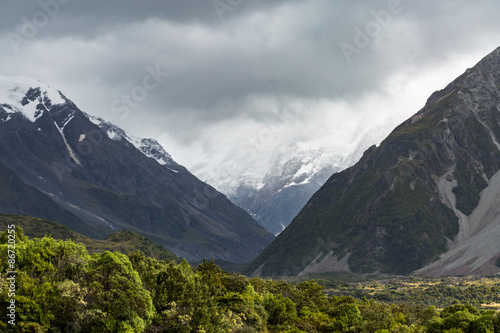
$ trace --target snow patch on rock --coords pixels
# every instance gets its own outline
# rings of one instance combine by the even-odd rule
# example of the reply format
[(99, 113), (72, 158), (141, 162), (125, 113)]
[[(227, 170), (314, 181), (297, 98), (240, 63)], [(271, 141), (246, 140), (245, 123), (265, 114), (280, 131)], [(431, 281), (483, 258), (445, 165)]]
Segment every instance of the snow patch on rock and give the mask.
[(69, 117), (64, 121), (63, 126), (59, 127), (57, 123), (54, 120), (54, 124), (58, 130), (62, 137), (64, 143), (66, 147), (71, 158), (80, 166), (82, 166), (82, 165), (76, 154), (74, 152), (70, 145), (68, 143), (64, 133), (64, 127), (73, 119), (73, 115)]

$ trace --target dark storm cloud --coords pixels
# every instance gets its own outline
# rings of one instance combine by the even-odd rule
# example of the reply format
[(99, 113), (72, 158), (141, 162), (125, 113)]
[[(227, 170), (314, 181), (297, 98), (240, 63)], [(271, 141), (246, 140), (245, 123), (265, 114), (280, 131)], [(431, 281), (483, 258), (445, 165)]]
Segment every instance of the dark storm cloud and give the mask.
[[(299, 121), (324, 116), (313, 106), (316, 100), (343, 101), (352, 105), (352, 113), (358, 112), (355, 105), (363, 96), (379, 93), (385, 89), (390, 78), (396, 75), (408, 75), (446, 66), (455, 58), (487, 53), (500, 44), (499, 2), (494, 0), (470, 1), (438, 1), (386, 0), (364, 1), (300, 0), (293, 1), (237, 0), (103, 1), (65, 0), (11, 1), (0, 4), (0, 67), (2, 74), (31, 76), (55, 85), (87, 111), (109, 119), (125, 127), (149, 130), (153, 133), (168, 131), (170, 136), (186, 144), (194, 142), (213, 125), (232, 120), (265, 122), (276, 116), (276, 109), (290, 113)], [(143, 88), (149, 68), (168, 74), (152, 89)], [(291, 106), (297, 101), (308, 101), (312, 107), (302, 109)], [(22, 32), (29, 32), (29, 23), (37, 29), (24, 37)], [(140, 120), (148, 118), (150, 125)], [(23, 39), (13, 40), (14, 35)]]
[[(101, 73), (103, 81), (113, 81), (126, 74), (130, 77), (136, 76), (135, 67), (156, 61), (177, 75), (177, 85), (165, 92), (175, 107), (201, 108), (214, 105), (220, 98), (229, 97), (239, 99), (249, 94), (276, 93), (313, 97), (329, 97), (362, 92), (377, 86), (378, 82), (399, 69), (393, 63), (409, 60), (400, 56), (405, 50), (420, 61), (443, 54), (443, 48), (460, 47), (460, 39), (474, 39), (486, 23), (498, 26), (494, 13), (498, 13), (499, 4), (492, 1), (469, 4), (464, 1), (418, 2), (407, 0), (393, 1), (387, 0), (353, 2), (327, 1), (275, 1), (270, 4), (264, 1), (236, 0), (222, 2), (239, 4), (223, 14), (228, 20), (220, 20), (213, 0), (173, 1), (97, 1), (67, 0), (41, 0), (45, 4), (59, 4), (58, 14), (45, 26), (39, 29), (37, 39), (72, 37), (95, 40), (107, 34), (116, 41), (115, 51), (95, 60), (95, 64), (105, 63), (107, 69)], [(24, 17), (32, 21), (32, 16), (43, 9), (38, 2), (10, 2), (3, 5), (1, 27), (3, 32), (16, 31)], [(377, 21), (373, 14), (387, 11), (390, 2), (397, 2), (398, 12), (389, 19), (388, 27), (383, 27), (375, 38), (369, 38), (367, 46), (359, 47), (355, 44), (358, 29), (364, 32), (368, 23)], [(391, 50), (392, 45), (384, 39), (394, 30), (394, 22), (400, 20), (417, 25), (415, 35), (408, 35), (410, 41), (400, 40), (398, 49)], [(355, 51), (347, 57), (340, 43), (350, 44)], [(485, 16), (489, 19), (478, 23), (478, 16)], [(403, 36), (390, 36), (396, 41)], [(376, 50), (375, 42), (382, 44)], [(129, 74), (122, 68), (130, 68)]]
[(59, 12), (63, 14), (56, 20), (66, 22), (66, 29), (60, 30), (48, 27), (47, 31), (57, 34), (86, 34), (91, 33), (97, 28), (122, 24), (128, 24), (154, 17), (162, 19), (183, 22), (202, 21), (209, 22), (218, 18), (213, 11), (210, 1), (195, 0), (189, 1), (121, 1), (117, 0), (103, 1), (92, 0), (88, 1), (78, 0), (68, 0), (60, 1), (43, 0), (39, 1), (9, 1), (2, 4), (3, 13), (0, 25), (1, 30), (11, 29), (19, 23), (19, 18), (26, 17), (31, 20), (34, 14), (46, 8), (50, 15), (53, 12)]
[(266, 8), (272, 8), (285, 2), (292, 3), (300, 1), (276, 0), (271, 2), (263, 0), (148, 0), (144, 1), (122, 0), (110, 0), (106, 1), (92, 0), (56, 0), (24, 1), (5, 1), (1, 4), (2, 10), (0, 25), (0, 30), (12, 30), (19, 22), (20, 18), (25, 17), (31, 20), (36, 13), (43, 10), (51, 14), (55, 12), (64, 14), (57, 19), (65, 24), (65, 29), (57, 29), (57, 24), (47, 28), (47, 33), (58, 35), (70, 34), (91, 35), (103, 28), (110, 28), (116, 25), (127, 24), (152, 18), (156, 18), (173, 22), (186, 23), (219, 24), (226, 19), (233, 18)]

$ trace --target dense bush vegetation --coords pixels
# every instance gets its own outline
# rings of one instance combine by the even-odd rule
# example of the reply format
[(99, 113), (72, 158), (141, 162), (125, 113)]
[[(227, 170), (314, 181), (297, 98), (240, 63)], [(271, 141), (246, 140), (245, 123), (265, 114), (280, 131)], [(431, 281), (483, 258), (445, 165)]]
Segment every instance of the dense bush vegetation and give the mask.
[(69, 228), (59, 223), (24, 215), (12, 215), (0, 213), (0, 230), (6, 230), (8, 225), (15, 225), (21, 227), (24, 231), (25, 235), (42, 238), (46, 235), (51, 235), (54, 239), (72, 240), (75, 242), (84, 244), (89, 253), (109, 251), (113, 252), (117, 251), (126, 254), (134, 253), (138, 249), (143, 252), (148, 256), (163, 260), (179, 260), (179, 258), (170, 251), (139, 234), (131, 231), (121, 230), (115, 232), (111, 234), (105, 239), (92, 239)]
[(354, 277), (341, 276), (334, 279), (330, 276), (327, 281), (324, 277), (312, 275), (308, 278), (319, 278), (318, 282), (326, 287), (325, 292), (330, 295), (337, 295), (352, 296), (356, 298), (365, 298), (386, 302), (399, 304), (406, 303), (429, 306), (433, 305), (441, 308), (460, 303), (469, 303), (477, 307), (487, 307), (490, 303), (500, 304), (500, 277), (486, 277), (474, 276), (429, 278), (412, 276), (408, 277), (388, 277), (384, 279), (377, 275), (377, 280), (348, 281)]
[[(55, 240), (49, 237), (29, 239), (23, 235), (22, 229), (16, 228), (16, 327), (8, 324), (5, 315), (0, 324), (2, 332), (297, 332), (492, 332), (500, 333), (500, 315), (492, 310), (478, 310), (470, 305), (453, 305), (439, 311), (434, 307), (404, 304), (391, 304), (345, 296), (327, 296), (315, 281), (306, 281), (296, 284), (268, 279), (250, 278), (225, 272), (212, 262), (205, 261), (194, 269), (186, 262), (162, 261), (147, 257), (141, 251), (128, 256), (117, 252), (96, 253), (89, 255), (84, 246), (70, 241)], [(2, 271), (0, 278), (0, 306), (5, 310), (10, 303), (7, 275), (7, 231), (0, 234), (0, 263)]]

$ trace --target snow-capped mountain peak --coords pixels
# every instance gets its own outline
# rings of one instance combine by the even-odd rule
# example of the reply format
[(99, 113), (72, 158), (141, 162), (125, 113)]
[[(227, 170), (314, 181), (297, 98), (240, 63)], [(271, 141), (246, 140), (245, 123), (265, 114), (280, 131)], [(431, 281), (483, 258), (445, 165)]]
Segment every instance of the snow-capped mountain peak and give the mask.
[[(38, 80), (22, 76), (10, 77), (0, 75), (0, 104), (7, 113), (20, 113), (31, 122), (35, 122), (44, 112), (49, 112), (54, 105), (64, 104), (69, 101), (60, 91)], [(87, 118), (102, 129), (111, 139), (119, 141), (124, 139), (133, 145), (146, 156), (156, 160), (159, 164), (167, 166), (172, 172), (179, 172), (171, 167), (178, 167), (178, 165), (156, 140), (148, 138), (139, 138), (128, 134), (122, 129), (103, 119), (84, 113)], [(74, 118), (74, 114), (70, 113), (65, 118), (58, 121), (53, 122), (65, 140), (63, 128)], [(78, 165), (79, 162), (70, 148), (69, 149), (71, 155)], [(3, 122), (9, 121), (12, 117), (8, 116)]]
[[(118, 127), (102, 119), (85, 114), (76, 105), (57, 91), (35, 80), (23, 78), (2, 78), (0, 82), (0, 183), (5, 184), (0, 195), (0, 212), (27, 215), (59, 222), (90, 237), (102, 239), (119, 229), (132, 230), (140, 233), (189, 260), (198, 261), (206, 257), (241, 263), (251, 261), (274, 237), (243, 211), (173, 160), (156, 140), (133, 137)], [(202, 195), (210, 189), (210, 195)]]
[(5, 110), (12, 113), (22, 113), (28, 119), (33, 122), (44, 112), (49, 110), (54, 105), (66, 103), (66, 99), (59, 91), (40, 81), (25, 77), (20, 76), (14, 77), (0, 76), (0, 105), (4, 106)]

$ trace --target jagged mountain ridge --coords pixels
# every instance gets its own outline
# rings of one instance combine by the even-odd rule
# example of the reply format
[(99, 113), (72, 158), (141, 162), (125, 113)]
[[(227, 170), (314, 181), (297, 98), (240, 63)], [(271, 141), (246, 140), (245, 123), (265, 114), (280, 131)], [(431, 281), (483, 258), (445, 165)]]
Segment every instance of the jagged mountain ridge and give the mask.
[[(170, 167), (179, 167), (179, 165), (173, 160), (171, 155), (155, 140), (150, 138), (141, 138), (129, 135), (125, 131), (113, 124), (98, 117), (93, 116), (84, 112), (84, 114), (89, 120), (95, 124), (113, 140), (125, 140), (132, 144), (145, 155), (155, 160), (160, 164)], [(174, 169), (169, 169), (174, 172), (178, 171)]]
[(80, 111), (77, 106), (58, 91), (35, 80), (20, 77), (14, 78), (0, 77), (0, 183), (2, 187), (0, 194), (0, 212), (14, 214), (26, 214), (59, 222), (77, 231), (94, 238), (103, 238), (120, 228), (135, 231), (163, 245), (177, 254), (190, 260), (200, 260), (204, 258), (214, 258), (237, 262), (251, 261), (273, 237), (245, 212), (231, 203), (227, 198), (208, 185), (200, 181), (183, 167), (173, 161), (170, 155), (154, 140), (135, 138), (114, 125)]
[(372, 146), (353, 167), (333, 175), (313, 197), (285, 231), (247, 267), (246, 273), (258, 275), (296, 275), (344, 270), (362, 273), (375, 272), (406, 274), (413, 272), (426, 275), (481, 274), (497, 274), (500, 270), (496, 264), (500, 255), (500, 214), (499, 210), (500, 196), (499, 176), (500, 162), (500, 47), (442, 90), (433, 94), (423, 109), (395, 129), (378, 147)]

